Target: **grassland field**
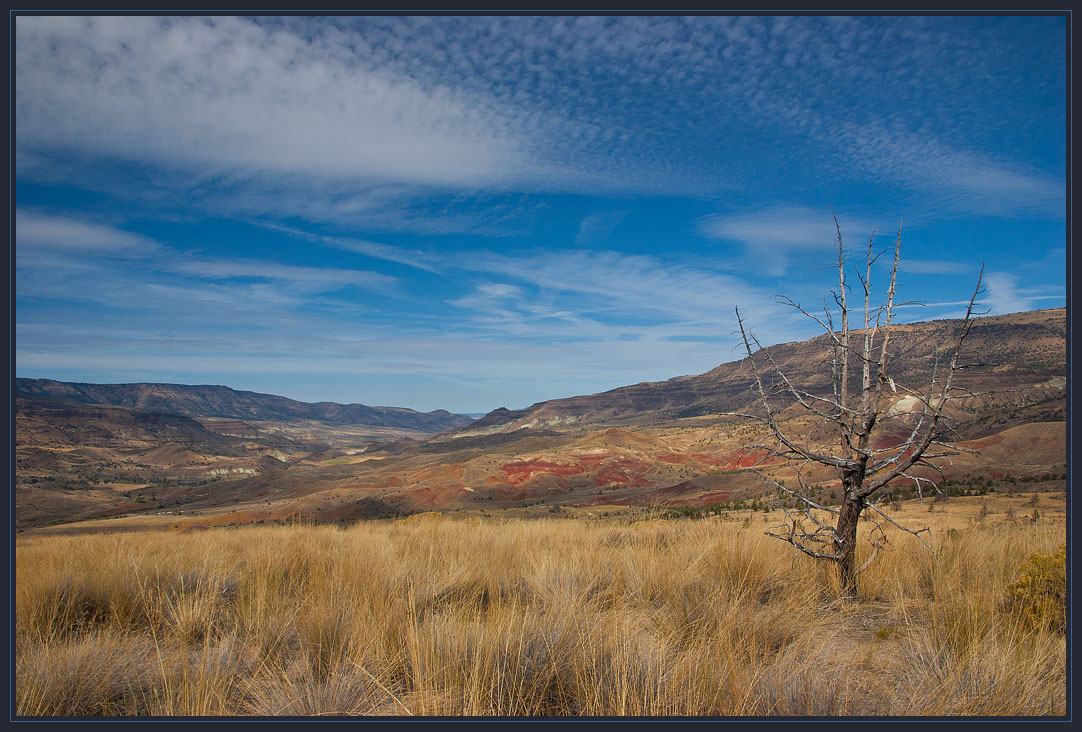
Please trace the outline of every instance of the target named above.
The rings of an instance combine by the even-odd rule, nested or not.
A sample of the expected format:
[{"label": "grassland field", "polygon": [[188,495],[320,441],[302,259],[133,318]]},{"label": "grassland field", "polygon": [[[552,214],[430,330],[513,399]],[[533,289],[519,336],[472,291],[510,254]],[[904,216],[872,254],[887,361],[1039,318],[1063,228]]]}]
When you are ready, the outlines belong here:
[{"label": "grassland field", "polygon": [[762,533],[781,519],[778,511],[732,511],[698,520],[665,518],[659,509],[521,514],[429,514],[341,526],[297,525],[78,534],[22,532],[16,542],[16,710],[18,715],[525,715],[588,716],[607,715],[1063,715],[1066,708],[1066,652],[1062,600],[1044,590],[1060,581],[1056,566],[1034,583],[1039,603],[1018,590],[1035,554],[1051,558],[1066,540],[1065,491],[1059,488],[1037,494],[954,497],[945,502],[907,500],[889,515],[910,527],[930,527],[929,551],[910,535],[890,529],[891,543],[859,577],[859,598],[840,600],[833,569]]}]

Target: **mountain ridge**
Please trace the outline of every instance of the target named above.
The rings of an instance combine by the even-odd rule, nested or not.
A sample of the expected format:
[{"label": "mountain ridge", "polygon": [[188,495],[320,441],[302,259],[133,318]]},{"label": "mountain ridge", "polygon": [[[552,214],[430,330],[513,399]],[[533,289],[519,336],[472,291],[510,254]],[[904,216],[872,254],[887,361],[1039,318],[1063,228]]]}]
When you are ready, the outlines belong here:
[{"label": "mountain ridge", "polygon": [[234,389],[219,385],[192,385],[145,382],[117,384],[99,384],[18,377],[14,380],[16,396],[54,399],[99,406],[116,406],[195,418],[254,420],[315,420],[336,425],[365,425],[411,429],[432,433],[462,426],[471,422],[470,418],[443,410],[420,412],[406,408],[325,402],[307,403],[276,395]]},{"label": "mountain ridge", "polygon": [[[546,400],[516,411],[499,407],[473,423],[436,435],[436,440],[564,424],[589,424],[642,418],[650,413],[660,419],[737,411],[756,398],[751,388],[752,374],[747,357],[721,364],[703,373],[628,385],[593,394]],[[962,354],[976,365],[959,372],[958,384],[970,381],[994,382],[996,389],[1037,374],[1059,375],[1066,370],[1066,308],[1056,308],[976,318]],[[940,319],[892,325],[893,349],[897,351],[892,372],[898,381],[920,383],[935,353],[935,343],[953,343],[962,319]],[[768,352],[789,376],[812,389],[828,384],[823,370],[818,367],[828,350],[829,336],[824,334],[806,340],[786,342],[765,347],[755,354]]]},{"label": "mountain ridge", "polygon": [[[597,394],[541,402],[521,410],[498,409],[462,428],[423,436],[382,433],[388,440],[352,428],[203,418],[205,428],[242,440],[216,443],[167,435],[169,424],[118,413],[64,424],[60,413],[39,402],[20,414],[16,499],[20,527],[41,527],[50,522],[114,516],[118,526],[153,526],[174,521],[172,510],[208,525],[232,525],[296,519],[336,522],[369,518],[374,500],[388,512],[530,510],[537,512],[608,505],[702,506],[750,500],[768,490],[748,460],[747,446],[762,438],[763,428],[729,416],[757,398],[747,358],[720,365],[702,374],[630,385]],[[1066,468],[1066,318],[1064,308],[977,319],[965,346],[958,384],[992,395],[958,401],[949,414],[958,443],[973,449],[944,466],[945,478],[1060,476]],[[900,385],[925,386],[936,350],[952,350],[961,321],[941,320],[896,326],[892,334],[895,378]],[[802,388],[829,390],[828,336],[765,348]],[[821,471],[806,475],[829,500],[832,477]],[[777,400],[781,418],[799,427],[802,415]],[[777,479],[794,479],[786,466],[772,466]],[[905,408],[904,397],[887,395],[892,408]],[[153,428],[131,432],[128,419]]]}]

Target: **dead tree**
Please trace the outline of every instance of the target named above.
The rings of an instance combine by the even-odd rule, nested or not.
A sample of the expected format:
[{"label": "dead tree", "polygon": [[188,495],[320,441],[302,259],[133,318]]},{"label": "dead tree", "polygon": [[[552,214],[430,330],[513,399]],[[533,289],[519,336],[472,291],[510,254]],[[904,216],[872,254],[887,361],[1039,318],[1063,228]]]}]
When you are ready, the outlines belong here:
[{"label": "dead tree", "polygon": [[[830,343],[830,387],[813,390],[793,382],[747,329],[737,308],[737,320],[753,375],[758,411],[738,414],[766,425],[766,436],[755,446],[763,457],[757,462],[796,468],[796,488],[757,471],[797,508],[783,506],[786,521],[766,532],[812,557],[837,563],[843,595],[855,597],[857,577],[887,543],[886,524],[920,538],[927,528],[915,530],[895,522],[880,506],[893,487],[903,482],[914,484],[921,499],[926,490],[939,491],[938,482],[927,475],[942,477],[941,462],[967,450],[952,442],[953,430],[944,409],[952,399],[978,396],[955,383],[963,344],[972,326],[976,301],[982,290],[983,265],[955,340],[945,349],[934,354],[925,386],[898,384],[892,375],[891,331],[896,304],[895,291],[901,244],[901,227],[893,248],[893,264],[884,302],[872,306],[872,267],[882,253],[874,254],[874,233],[869,239],[863,271],[855,270],[863,303],[863,322],[854,330],[840,227],[836,218],[838,290],[831,293],[835,309],[825,304],[822,318],[784,296],[778,299],[823,326]],[[817,499],[808,477],[813,468],[824,468],[841,480],[842,497],[837,508]],[[872,523],[870,557],[858,568],[856,564],[858,525],[863,513]],[[884,446],[880,439],[888,425],[905,435],[898,443]],[[803,420],[784,420],[781,411],[796,404]],[[890,409],[903,396],[914,397],[912,410]],[[840,330],[835,327],[835,312],[840,316]]]}]

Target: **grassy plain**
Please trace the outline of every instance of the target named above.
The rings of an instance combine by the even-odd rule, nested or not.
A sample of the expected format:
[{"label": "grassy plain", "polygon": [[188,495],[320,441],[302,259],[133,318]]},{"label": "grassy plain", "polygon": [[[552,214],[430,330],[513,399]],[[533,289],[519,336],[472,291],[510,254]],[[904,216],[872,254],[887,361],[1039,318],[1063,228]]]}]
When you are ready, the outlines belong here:
[{"label": "grassy plain", "polygon": [[932,553],[900,532],[860,577],[860,598],[840,601],[832,571],[762,533],[778,513],[737,511],[698,520],[598,513],[524,518],[427,514],[347,526],[272,526],[72,535],[19,534],[16,550],[16,705],[21,715],[1062,715],[1066,704],[1066,640],[1052,613],[1033,613],[1011,590],[1032,554],[1053,554],[1065,540],[1065,494],[1059,490],[1038,495],[958,497],[932,507],[908,500],[891,518],[932,529]]}]

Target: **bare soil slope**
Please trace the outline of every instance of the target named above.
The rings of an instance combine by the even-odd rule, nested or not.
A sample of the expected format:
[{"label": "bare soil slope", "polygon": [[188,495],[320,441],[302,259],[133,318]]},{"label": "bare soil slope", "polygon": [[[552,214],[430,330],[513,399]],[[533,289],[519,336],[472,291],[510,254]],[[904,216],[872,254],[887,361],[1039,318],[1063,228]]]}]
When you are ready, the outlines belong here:
[{"label": "bare soil slope", "polygon": [[[199,472],[210,479],[186,485],[147,479],[159,503],[140,509],[145,516],[166,510],[218,524],[290,520],[347,521],[368,516],[428,511],[503,511],[529,506],[597,506],[605,504],[663,506],[735,505],[770,491],[752,468],[762,455],[747,448],[763,435],[756,425],[717,413],[742,408],[752,399],[747,360],[722,365],[704,374],[592,395],[541,403],[523,411],[497,410],[470,426],[426,439],[351,440],[344,432],[333,445],[309,443],[287,455],[262,439],[275,423],[217,421],[222,448],[215,448],[216,463],[199,446],[177,439],[157,444],[149,439],[139,447],[139,460],[147,465],[171,465],[167,470]],[[968,344],[964,380],[973,390],[1006,389],[1004,393],[971,400],[951,413],[963,446],[978,450],[977,455],[960,455],[944,466],[945,478],[963,480],[983,475],[1006,480],[1065,474],[1065,354],[1063,309],[978,319]],[[951,341],[959,322],[938,321],[898,327],[895,377],[899,382],[923,380],[936,348]],[[67,423],[39,419],[23,429],[36,437],[20,446],[21,475],[61,474],[73,470],[74,458],[59,448]],[[826,339],[770,347],[774,360],[791,367],[790,376],[814,386],[822,376],[812,366],[825,355]],[[825,501],[831,500],[833,475],[809,473]],[[797,409],[783,412],[794,431],[810,428]],[[784,465],[759,465],[781,481],[794,477]],[[27,512],[20,499],[20,525],[40,525],[40,515]],[[877,437],[882,446],[899,441],[900,435],[885,428]],[[66,449],[99,445],[89,438],[65,442]],[[101,511],[133,511],[127,504],[113,503]],[[223,458],[225,449],[239,451],[232,462]],[[906,411],[904,397],[898,396],[895,409]],[[47,438],[58,443],[43,449]]]}]

